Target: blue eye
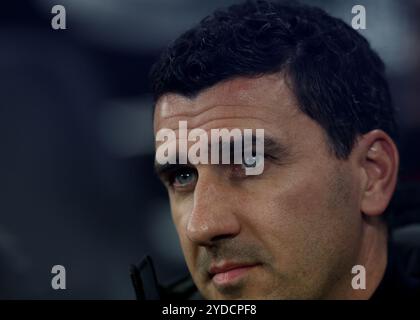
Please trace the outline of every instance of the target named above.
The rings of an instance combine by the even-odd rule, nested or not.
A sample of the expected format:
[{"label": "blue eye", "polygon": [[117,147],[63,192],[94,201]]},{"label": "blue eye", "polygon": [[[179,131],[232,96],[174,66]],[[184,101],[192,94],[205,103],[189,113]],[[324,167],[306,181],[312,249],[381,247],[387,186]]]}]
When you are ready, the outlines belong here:
[{"label": "blue eye", "polygon": [[175,187],[187,187],[193,185],[195,185],[197,178],[197,173],[195,169],[189,168],[184,168],[186,169],[181,169],[176,172],[173,173],[171,184]]},{"label": "blue eye", "polygon": [[257,166],[261,161],[264,161],[264,156],[260,154],[257,154],[257,155],[245,157],[243,159],[243,164],[242,164],[244,168],[253,168]]}]

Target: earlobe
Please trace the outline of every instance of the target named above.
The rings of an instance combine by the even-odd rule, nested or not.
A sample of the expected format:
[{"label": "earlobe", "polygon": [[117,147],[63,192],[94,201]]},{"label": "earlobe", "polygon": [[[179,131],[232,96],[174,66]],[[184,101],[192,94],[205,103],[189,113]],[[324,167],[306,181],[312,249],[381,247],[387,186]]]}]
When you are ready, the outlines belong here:
[{"label": "earlobe", "polygon": [[388,206],[396,187],[399,163],[399,156],[397,148],[393,140],[382,130],[373,130],[363,136],[359,141],[358,145],[362,160],[361,162],[366,181],[363,186],[361,204],[361,211],[367,215],[376,216],[382,214]]}]

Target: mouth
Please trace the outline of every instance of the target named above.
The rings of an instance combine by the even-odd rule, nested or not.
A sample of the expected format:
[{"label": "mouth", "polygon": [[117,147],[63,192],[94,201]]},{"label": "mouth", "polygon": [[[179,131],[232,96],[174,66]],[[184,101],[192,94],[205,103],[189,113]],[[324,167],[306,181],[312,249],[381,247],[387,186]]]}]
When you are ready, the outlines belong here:
[{"label": "mouth", "polygon": [[248,274],[251,270],[260,265],[261,264],[255,263],[251,264],[237,263],[229,262],[225,262],[217,265],[213,264],[209,270],[209,276],[214,285],[218,287],[224,287],[238,283],[242,279]]}]

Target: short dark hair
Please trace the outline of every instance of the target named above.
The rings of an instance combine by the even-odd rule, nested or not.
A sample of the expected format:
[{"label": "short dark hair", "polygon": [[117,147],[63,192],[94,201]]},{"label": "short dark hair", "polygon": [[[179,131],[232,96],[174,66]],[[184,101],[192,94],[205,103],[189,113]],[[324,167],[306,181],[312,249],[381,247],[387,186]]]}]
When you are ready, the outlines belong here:
[{"label": "short dark hair", "polygon": [[396,134],[395,114],[388,85],[385,76],[385,66],[381,59],[371,48],[367,40],[343,21],[329,15],[319,8],[288,2],[248,1],[213,13],[205,18],[195,27],[184,33],[165,50],[151,70],[151,80],[155,101],[165,93],[175,93],[190,97],[196,96],[199,92],[220,82],[242,76],[251,77],[283,72],[291,81],[293,91],[303,112],[320,124],[327,133],[332,149],[338,158],[347,158],[351,151],[358,135],[363,134],[374,129],[382,129],[394,139]]}]

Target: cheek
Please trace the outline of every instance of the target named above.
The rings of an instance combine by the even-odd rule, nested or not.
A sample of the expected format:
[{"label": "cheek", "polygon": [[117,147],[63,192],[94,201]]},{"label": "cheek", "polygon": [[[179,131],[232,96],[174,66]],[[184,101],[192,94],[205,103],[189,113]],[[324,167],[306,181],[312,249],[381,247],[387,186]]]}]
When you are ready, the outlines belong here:
[{"label": "cheek", "polygon": [[250,201],[248,210],[255,213],[249,219],[248,224],[256,236],[279,264],[277,267],[283,269],[288,265],[306,264],[311,258],[315,261],[333,251],[348,247],[349,236],[357,227],[357,222],[354,214],[357,210],[357,195],[349,190],[352,181],[348,181],[331,168],[324,168],[314,163],[298,171],[291,168],[287,170],[279,169],[277,173],[272,174],[255,190],[260,190],[258,196],[254,194],[255,201]]},{"label": "cheek", "polygon": [[175,196],[169,195],[170,203],[173,223],[174,223],[179,239],[181,247],[183,251],[186,262],[189,268],[193,265],[194,258],[196,255],[197,249],[193,244],[188,238],[186,233],[189,215],[193,207],[193,200],[188,198],[181,200]]}]

